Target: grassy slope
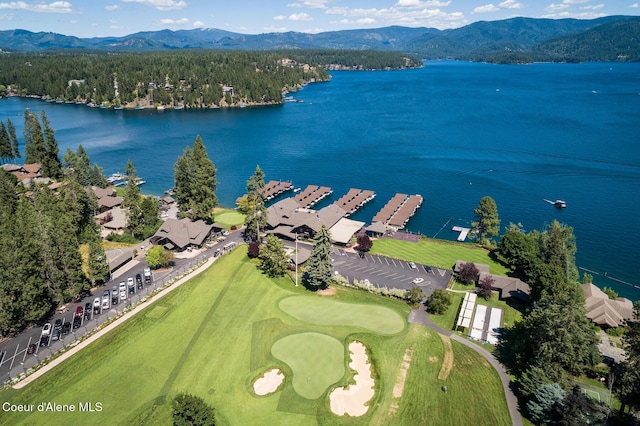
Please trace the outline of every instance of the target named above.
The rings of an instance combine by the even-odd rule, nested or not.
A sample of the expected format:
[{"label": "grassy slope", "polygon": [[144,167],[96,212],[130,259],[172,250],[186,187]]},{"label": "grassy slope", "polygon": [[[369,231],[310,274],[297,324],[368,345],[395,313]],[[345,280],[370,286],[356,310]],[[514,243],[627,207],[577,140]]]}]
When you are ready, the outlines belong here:
[{"label": "grassy slope", "polygon": [[[102,413],[3,413],[0,424],[71,424],[83,420],[95,424],[167,424],[170,420],[170,400],[177,392],[186,391],[202,397],[215,407],[221,424],[276,424],[280,425],[331,424],[509,424],[508,412],[497,373],[479,356],[454,341],[455,367],[446,382],[450,392],[443,394],[437,377],[443,357],[443,345],[435,333],[412,324],[396,335],[382,336],[347,327],[310,325],[282,313],[277,306],[282,297],[306,293],[302,287],[294,288],[289,277],[271,281],[257,272],[254,264],[246,261],[243,248],[217,261],[208,271],[184,285],[44,376],[20,391],[11,389],[0,391],[0,402],[9,401],[14,404],[50,401],[65,404],[76,404],[82,401],[103,402]],[[328,334],[345,343],[355,338],[364,342],[370,351],[378,378],[378,391],[371,404],[375,408],[359,420],[337,417],[329,412],[326,396],[314,401],[304,400],[293,393],[289,377],[282,391],[268,397],[254,397],[250,391],[253,380],[270,366],[278,366],[288,373],[288,367],[263,350],[252,368],[252,341],[254,325],[273,318],[283,319],[282,327]],[[401,303],[348,289],[339,288],[335,300],[353,303],[369,303],[390,307],[406,318],[409,309]],[[402,399],[396,402],[392,395],[405,351],[410,347],[415,350]],[[348,383],[352,376],[349,369],[339,385]],[[392,404],[400,402],[398,408],[392,410]]]},{"label": "grassy slope", "polygon": [[467,244],[423,238],[417,243],[392,239],[390,238],[382,238],[374,241],[371,251],[372,254],[378,254],[409,261],[413,261],[445,269],[452,269],[457,260],[463,260],[486,264],[490,265],[490,272],[499,275],[507,275],[507,269],[502,265],[492,260],[489,256],[489,252],[472,244]]}]

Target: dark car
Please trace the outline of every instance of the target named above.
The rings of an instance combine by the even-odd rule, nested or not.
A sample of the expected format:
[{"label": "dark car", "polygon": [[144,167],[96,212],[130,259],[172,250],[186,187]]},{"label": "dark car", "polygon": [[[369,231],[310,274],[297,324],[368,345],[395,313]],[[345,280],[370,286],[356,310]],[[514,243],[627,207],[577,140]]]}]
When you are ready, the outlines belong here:
[{"label": "dark car", "polygon": [[84,308],[84,317],[86,320],[90,320],[91,318],[92,306],[91,302],[86,302]]},{"label": "dark car", "polygon": [[68,335],[71,330],[71,323],[67,321],[62,325],[62,330],[61,330],[63,335]]},{"label": "dark car", "polygon": [[60,338],[61,334],[61,330],[59,329],[54,329],[53,334],[52,332],[51,340],[54,341],[58,341]]},{"label": "dark car", "polygon": [[54,325],[54,330],[60,330],[62,327],[62,323],[63,323],[62,319],[56,319]]},{"label": "dark car", "polygon": [[82,317],[84,313],[83,307],[81,306],[77,306],[75,314],[75,317]]},{"label": "dark car", "polygon": [[432,272],[432,268],[428,265],[424,265],[424,268],[426,272]]},{"label": "dark car", "polygon": [[136,274],[135,279],[136,285],[138,290],[143,288],[143,282],[141,274]]},{"label": "dark car", "polygon": [[99,315],[101,312],[101,303],[100,298],[96,297],[93,302],[93,309],[94,315]]},{"label": "dark car", "polygon": [[79,317],[75,317],[73,321],[73,329],[75,329],[79,328],[82,324],[82,318],[81,316]]},{"label": "dark car", "polygon": [[112,305],[114,305],[118,304],[119,299],[118,292],[118,288],[117,286],[113,286],[111,293],[111,301]]},{"label": "dark car", "polygon": [[49,342],[49,336],[42,336],[40,340],[40,345],[41,347],[45,347],[48,346]]},{"label": "dark car", "polygon": [[28,347],[27,352],[27,354],[34,354],[36,352],[37,346],[35,343],[31,343]]}]

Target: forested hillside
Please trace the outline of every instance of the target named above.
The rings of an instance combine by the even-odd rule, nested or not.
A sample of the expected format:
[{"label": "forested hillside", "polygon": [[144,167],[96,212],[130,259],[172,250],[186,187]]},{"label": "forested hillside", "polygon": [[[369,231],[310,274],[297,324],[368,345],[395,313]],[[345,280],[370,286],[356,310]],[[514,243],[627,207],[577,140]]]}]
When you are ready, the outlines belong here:
[{"label": "forested hillside", "polygon": [[282,53],[266,52],[220,52],[183,51],[179,52],[158,52],[138,54],[116,54],[98,53],[20,54],[16,53],[0,55],[0,83],[10,89],[11,93],[26,96],[39,96],[64,101],[92,102],[98,104],[135,107],[163,105],[190,107],[215,107],[242,104],[272,104],[282,102],[282,90],[294,90],[309,82],[329,80],[329,75],[324,69],[306,64],[304,58],[299,56],[283,57]]}]

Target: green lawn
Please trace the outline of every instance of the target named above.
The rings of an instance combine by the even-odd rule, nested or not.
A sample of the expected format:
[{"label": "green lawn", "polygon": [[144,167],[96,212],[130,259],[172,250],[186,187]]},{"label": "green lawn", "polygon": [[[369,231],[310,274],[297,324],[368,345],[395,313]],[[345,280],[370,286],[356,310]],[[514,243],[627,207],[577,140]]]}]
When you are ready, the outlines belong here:
[{"label": "green lawn", "polygon": [[377,254],[408,261],[413,261],[445,269],[452,269],[457,260],[471,261],[471,262],[487,264],[490,266],[490,272],[499,275],[507,275],[508,269],[491,259],[488,251],[473,244],[452,242],[427,238],[423,238],[417,243],[386,238],[382,238],[374,241],[370,254]]},{"label": "green lawn", "polygon": [[325,325],[361,327],[370,331],[382,334],[395,334],[403,330],[406,322],[396,311],[382,306],[373,306],[369,304],[359,304],[339,302],[334,300],[312,296],[293,296],[280,301],[279,306],[282,311],[302,321],[314,324]]},{"label": "green lawn", "polygon": [[[453,342],[453,368],[446,381],[437,378],[444,358],[444,345],[436,333],[415,324],[406,324],[395,334],[382,334],[355,324],[322,325],[293,317],[279,309],[280,302],[299,294],[307,300],[327,298],[294,286],[290,277],[273,280],[260,273],[246,257],[246,249],[240,248],[218,260],[211,268],[169,294],[23,389],[3,389],[0,393],[0,403],[35,404],[46,402],[75,405],[81,402],[101,402],[103,411],[91,413],[67,412],[2,413],[0,424],[171,424],[171,398],[183,391],[199,396],[216,408],[217,417],[221,425],[336,425],[347,424],[394,425],[437,424],[457,425],[480,424],[504,425],[511,424],[499,377],[481,356],[457,342]],[[376,392],[368,413],[357,419],[333,415],[329,410],[328,395],[333,386],[345,386],[353,380],[353,373],[348,367],[347,344],[355,338],[367,347],[376,383]],[[406,319],[409,309],[404,303],[340,286],[330,300],[375,308],[383,307]],[[307,371],[318,371],[325,367],[324,347],[329,340],[332,354],[341,346],[343,374],[339,378],[337,373],[312,392],[304,389]],[[269,396],[257,397],[252,390],[253,381],[267,370],[274,367],[283,370],[285,382],[279,391]],[[394,399],[393,390],[398,382],[405,353],[412,354],[402,397]],[[295,347],[310,345],[315,349],[295,354]],[[339,372],[339,361],[331,360],[331,371]],[[449,392],[441,392],[444,384]]]},{"label": "green lawn", "polygon": [[214,214],[214,221],[219,224],[228,229],[234,226],[238,227],[244,225],[245,216],[241,213],[236,210],[230,209],[223,209],[225,210],[216,211]]}]

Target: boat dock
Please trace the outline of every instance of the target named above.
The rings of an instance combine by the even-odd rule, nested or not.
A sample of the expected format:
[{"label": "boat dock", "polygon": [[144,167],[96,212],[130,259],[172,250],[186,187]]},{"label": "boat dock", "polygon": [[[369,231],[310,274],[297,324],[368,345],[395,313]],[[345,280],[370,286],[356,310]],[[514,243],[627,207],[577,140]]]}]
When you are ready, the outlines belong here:
[{"label": "boat dock", "polygon": [[457,241],[464,242],[468,234],[471,230],[472,229],[458,226],[453,226],[451,231],[458,232],[459,232],[459,236],[457,237]]},{"label": "boat dock", "polygon": [[[264,199],[268,201],[273,199],[285,192],[293,189],[293,185],[291,181],[285,181],[271,180],[265,185],[264,190]],[[236,199],[236,205],[238,205],[243,198],[246,197],[246,194]]]},{"label": "boat dock", "polygon": [[313,206],[333,192],[331,188],[322,186],[321,187],[314,185],[308,185],[304,190],[300,192],[293,198],[296,203],[303,208],[308,208]]},{"label": "boat dock", "polygon": [[282,181],[270,180],[265,186],[265,192],[264,197],[266,200],[270,200],[280,195],[285,192],[293,189],[293,185],[291,181]]},{"label": "boat dock", "polygon": [[408,221],[422,204],[423,200],[422,196],[418,195],[410,195],[398,193],[374,216],[372,222],[380,222],[393,227],[400,229],[404,227]]},{"label": "boat dock", "polygon": [[354,213],[365,204],[370,201],[374,199],[376,195],[375,192],[368,190],[363,190],[351,188],[348,193],[335,202],[334,204],[346,211],[348,216]]}]

